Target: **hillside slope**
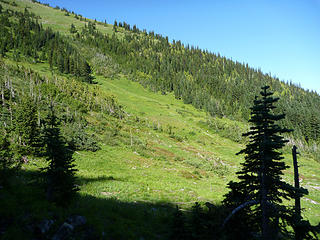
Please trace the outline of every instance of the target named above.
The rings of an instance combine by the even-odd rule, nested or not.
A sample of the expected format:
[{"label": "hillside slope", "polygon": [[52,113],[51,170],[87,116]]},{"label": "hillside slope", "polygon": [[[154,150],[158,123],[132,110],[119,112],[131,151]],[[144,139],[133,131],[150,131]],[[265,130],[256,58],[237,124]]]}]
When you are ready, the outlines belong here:
[{"label": "hillside slope", "polygon": [[276,96],[281,96],[277,111],[286,112],[287,117],[281,124],[294,129],[292,137],[300,147],[317,149],[313,145],[317,144],[320,138],[320,112],[318,108],[320,101],[320,97],[317,93],[304,90],[294,84],[281,82],[276,78],[263,73],[259,70],[251,68],[246,64],[235,62],[219,55],[190,46],[185,46],[179,41],[168,42],[168,38],[152,32],[142,31],[135,26],[131,27],[128,23],[120,22],[114,26],[90,20],[64,9],[53,9],[43,5],[24,2],[25,6],[34,8],[40,17],[37,21],[45,28],[49,27],[54,30],[59,29],[64,35],[68,36],[67,42],[72,42],[71,46],[67,47],[62,52],[59,44],[48,44],[44,46],[38,45],[38,50],[47,52],[41,55],[45,58],[61,72],[78,74],[69,68],[74,65],[74,58],[78,58],[77,50],[81,52],[80,57],[90,62],[96,73],[107,77],[112,77],[120,73],[125,75],[131,79],[139,82],[153,91],[160,91],[164,94],[173,92],[175,97],[206,111],[212,116],[226,117],[242,121],[247,121],[250,114],[250,104],[259,92],[261,86],[266,84],[270,85]]},{"label": "hillside slope", "polygon": [[[243,158],[234,154],[244,147],[245,140],[240,134],[248,129],[248,125],[242,117],[225,114],[213,116],[194,106],[167,89],[155,89],[145,82],[152,74],[127,68],[121,57],[117,58],[115,53],[105,54],[103,49],[93,47],[87,40],[81,41],[69,31],[72,23],[79,32],[88,22],[75,18],[74,14],[27,1],[2,1],[3,8],[29,12],[39,16],[43,27],[50,27],[61,34],[61,45],[67,42],[75,55],[83,57],[90,65],[93,72],[89,74],[92,78],[89,82],[80,74],[61,72],[58,64],[50,64],[46,56],[41,60],[36,61],[21,50],[19,60],[16,59],[15,50],[9,49],[1,60],[0,68],[1,84],[11,86],[5,99],[7,106],[2,108],[2,120],[9,124],[11,116],[15,114],[14,106],[19,106],[25,96],[36,97],[40,123],[50,99],[55,99],[64,135],[70,145],[74,144],[73,148],[76,161],[78,182],[80,189],[76,204],[66,211],[57,207],[52,207],[42,198],[37,197],[34,193],[42,193],[35,180],[40,168],[47,165],[42,157],[28,156],[29,161],[23,165],[16,180],[20,185],[14,191],[4,194],[10,201],[5,201],[1,214],[9,217],[16,216],[6,234],[13,239],[25,236],[25,230],[16,230],[17,226],[50,217],[50,212],[59,212],[54,229],[58,228],[63,219],[71,214],[85,215],[101,239],[104,231],[107,239],[167,239],[170,234],[171,219],[176,204],[187,211],[196,202],[210,202],[218,206],[227,190],[225,185],[234,178]],[[314,224],[318,223],[320,215],[319,171],[320,163],[307,154],[299,157],[302,186],[309,190],[309,195],[302,200],[302,207],[306,210],[304,214]],[[113,25],[96,23],[95,30],[105,34],[113,34]],[[131,32],[119,27],[115,36],[125,42],[125,32]],[[293,183],[293,171],[290,167],[285,174],[285,180]],[[285,151],[285,161],[291,167],[290,145]],[[293,89],[308,96],[314,96],[296,87],[289,89],[286,84],[283,90]],[[32,220],[23,220],[27,214],[32,215]],[[156,92],[142,86],[139,82],[154,90],[161,90]],[[12,89],[16,94],[12,99]],[[250,106],[253,102],[249,101],[246,105]]]}]

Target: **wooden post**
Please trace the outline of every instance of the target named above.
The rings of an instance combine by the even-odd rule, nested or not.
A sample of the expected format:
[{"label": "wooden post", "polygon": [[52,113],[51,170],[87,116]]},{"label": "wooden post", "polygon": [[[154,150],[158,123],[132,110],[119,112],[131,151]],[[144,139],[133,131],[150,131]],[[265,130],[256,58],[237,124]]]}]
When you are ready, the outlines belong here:
[{"label": "wooden post", "polygon": [[[297,194],[296,193],[295,200],[295,210],[297,225],[298,226],[294,227],[295,235],[295,240],[302,240],[302,237],[299,230],[299,225],[301,218],[301,209],[300,196]],[[292,149],[293,162],[294,170],[294,176],[295,188],[299,189],[300,188],[299,183],[298,162],[297,164],[297,147],[294,145]]]},{"label": "wooden post", "polygon": [[[293,162],[294,170],[294,176],[295,188],[299,189],[300,188],[299,183],[298,163],[297,162],[297,147],[294,145],[292,149]],[[300,218],[301,214],[301,209],[300,196],[297,195],[295,198],[295,211],[298,217],[299,216]]]}]

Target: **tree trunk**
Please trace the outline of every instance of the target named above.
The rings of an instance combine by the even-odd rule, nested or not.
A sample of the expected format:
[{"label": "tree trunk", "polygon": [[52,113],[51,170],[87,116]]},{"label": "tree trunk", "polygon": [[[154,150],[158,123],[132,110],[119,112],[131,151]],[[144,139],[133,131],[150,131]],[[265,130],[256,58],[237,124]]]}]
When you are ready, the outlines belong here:
[{"label": "tree trunk", "polygon": [[[298,228],[299,228],[299,224],[301,219],[301,208],[300,197],[297,193],[296,195],[295,200],[295,209],[296,219],[298,222],[297,226],[294,228],[295,234],[295,240],[302,240],[302,237]],[[292,149],[293,162],[294,170],[294,176],[295,188],[299,189],[300,188],[299,183],[298,162],[297,164],[297,147],[294,145]]]},{"label": "tree trunk", "polygon": [[[264,136],[262,146],[262,156],[261,173],[260,171],[261,180],[260,178],[261,184],[261,201],[262,221],[262,239],[265,240],[271,240],[270,229],[269,213],[268,208],[268,198],[267,200],[268,190],[266,184],[266,171],[267,173],[266,164],[266,157],[265,148],[267,140],[266,138],[267,124],[264,118],[263,130]],[[267,110],[267,106],[265,101],[264,104],[264,109]],[[264,89],[265,97],[266,95],[266,89]]]},{"label": "tree trunk", "polygon": [[265,184],[265,175],[263,171],[261,174],[262,186],[261,191],[262,197],[261,201],[262,219],[262,239],[265,240],[269,240],[271,239],[270,236],[269,221],[267,201],[267,192]]},{"label": "tree trunk", "polygon": [[[295,146],[293,146],[292,151],[293,160],[294,172],[294,176],[295,188],[299,189],[300,188],[299,183],[298,163],[297,162],[297,147]],[[301,216],[301,211],[300,196],[297,195],[295,199],[295,211],[298,216]]]}]

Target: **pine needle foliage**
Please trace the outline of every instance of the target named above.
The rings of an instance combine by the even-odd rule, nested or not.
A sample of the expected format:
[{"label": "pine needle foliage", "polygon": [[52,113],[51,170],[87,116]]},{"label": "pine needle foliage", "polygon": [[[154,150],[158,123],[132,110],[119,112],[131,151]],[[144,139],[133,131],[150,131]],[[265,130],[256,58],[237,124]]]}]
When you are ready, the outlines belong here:
[{"label": "pine needle foliage", "polygon": [[17,105],[16,109],[15,118],[15,129],[18,135],[19,141],[19,151],[23,154],[36,154],[39,149],[41,142],[39,138],[40,130],[37,123],[38,119],[37,114],[37,108],[36,104],[31,97],[26,96],[22,98],[21,103]]},{"label": "pine needle foliage", "polygon": [[46,124],[44,132],[44,141],[46,145],[46,154],[49,165],[45,170],[47,182],[46,187],[46,194],[48,200],[54,202],[59,205],[64,206],[68,205],[70,203],[78,189],[75,183],[75,173],[76,171],[73,157],[72,156],[72,152],[68,149],[64,140],[61,135],[60,130],[58,126],[58,120],[54,112],[53,106],[50,106],[49,114],[46,119]]},{"label": "pine needle foliage", "polygon": [[15,160],[14,155],[11,150],[11,145],[10,143],[8,134],[6,132],[4,133],[3,134],[1,130],[0,141],[0,185],[7,185],[9,181],[8,180],[12,172],[12,170],[16,169],[19,165],[19,163]]},{"label": "pine needle foliage", "polygon": [[276,122],[285,118],[284,114],[277,115],[273,113],[274,105],[279,99],[272,96],[274,94],[269,90],[270,86],[263,86],[260,99],[256,98],[251,109],[251,117],[250,121],[253,125],[250,130],[243,135],[249,137],[249,142],[246,147],[237,154],[245,154],[245,160],[242,164],[242,169],[237,173],[239,182],[235,182],[231,181],[228,185],[230,192],[225,195],[224,203],[231,208],[235,208],[246,202],[254,200],[258,202],[258,204],[244,209],[233,218],[233,224],[243,225],[243,228],[239,227],[238,230],[245,229],[248,234],[254,232],[262,235],[262,239],[267,239],[276,238],[279,232],[283,234],[287,234],[287,225],[293,215],[292,207],[284,206],[283,199],[289,200],[294,199],[297,189],[283,181],[282,176],[284,170],[288,168],[283,161],[282,154],[280,150],[287,142],[281,134],[287,133],[291,131],[285,128],[281,128]]}]

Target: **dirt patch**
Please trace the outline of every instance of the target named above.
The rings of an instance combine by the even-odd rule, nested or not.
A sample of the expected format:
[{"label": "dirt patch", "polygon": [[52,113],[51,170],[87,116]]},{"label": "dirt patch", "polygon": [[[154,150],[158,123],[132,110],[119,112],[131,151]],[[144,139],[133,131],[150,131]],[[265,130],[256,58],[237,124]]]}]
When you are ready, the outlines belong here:
[{"label": "dirt patch", "polygon": [[174,158],[175,156],[175,154],[165,149],[158,147],[154,147],[152,148],[156,154],[157,155],[164,156],[168,158]]},{"label": "dirt patch", "polygon": [[120,193],[121,192],[101,192],[101,194],[107,197],[111,197],[116,195]]},{"label": "dirt patch", "polygon": [[180,148],[185,151],[196,154],[196,155],[207,156],[213,156],[214,154],[214,153],[206,151],[202,151],[192,146],[184,146],[186,145],[179,144]]},{"label": "dirt patch", "polygon": [[199,178],[200,177],[195,174],[185,170],[181,170],[183,171],[180,171],[181,176],[187,179],[193,179],[198,180]]}]

